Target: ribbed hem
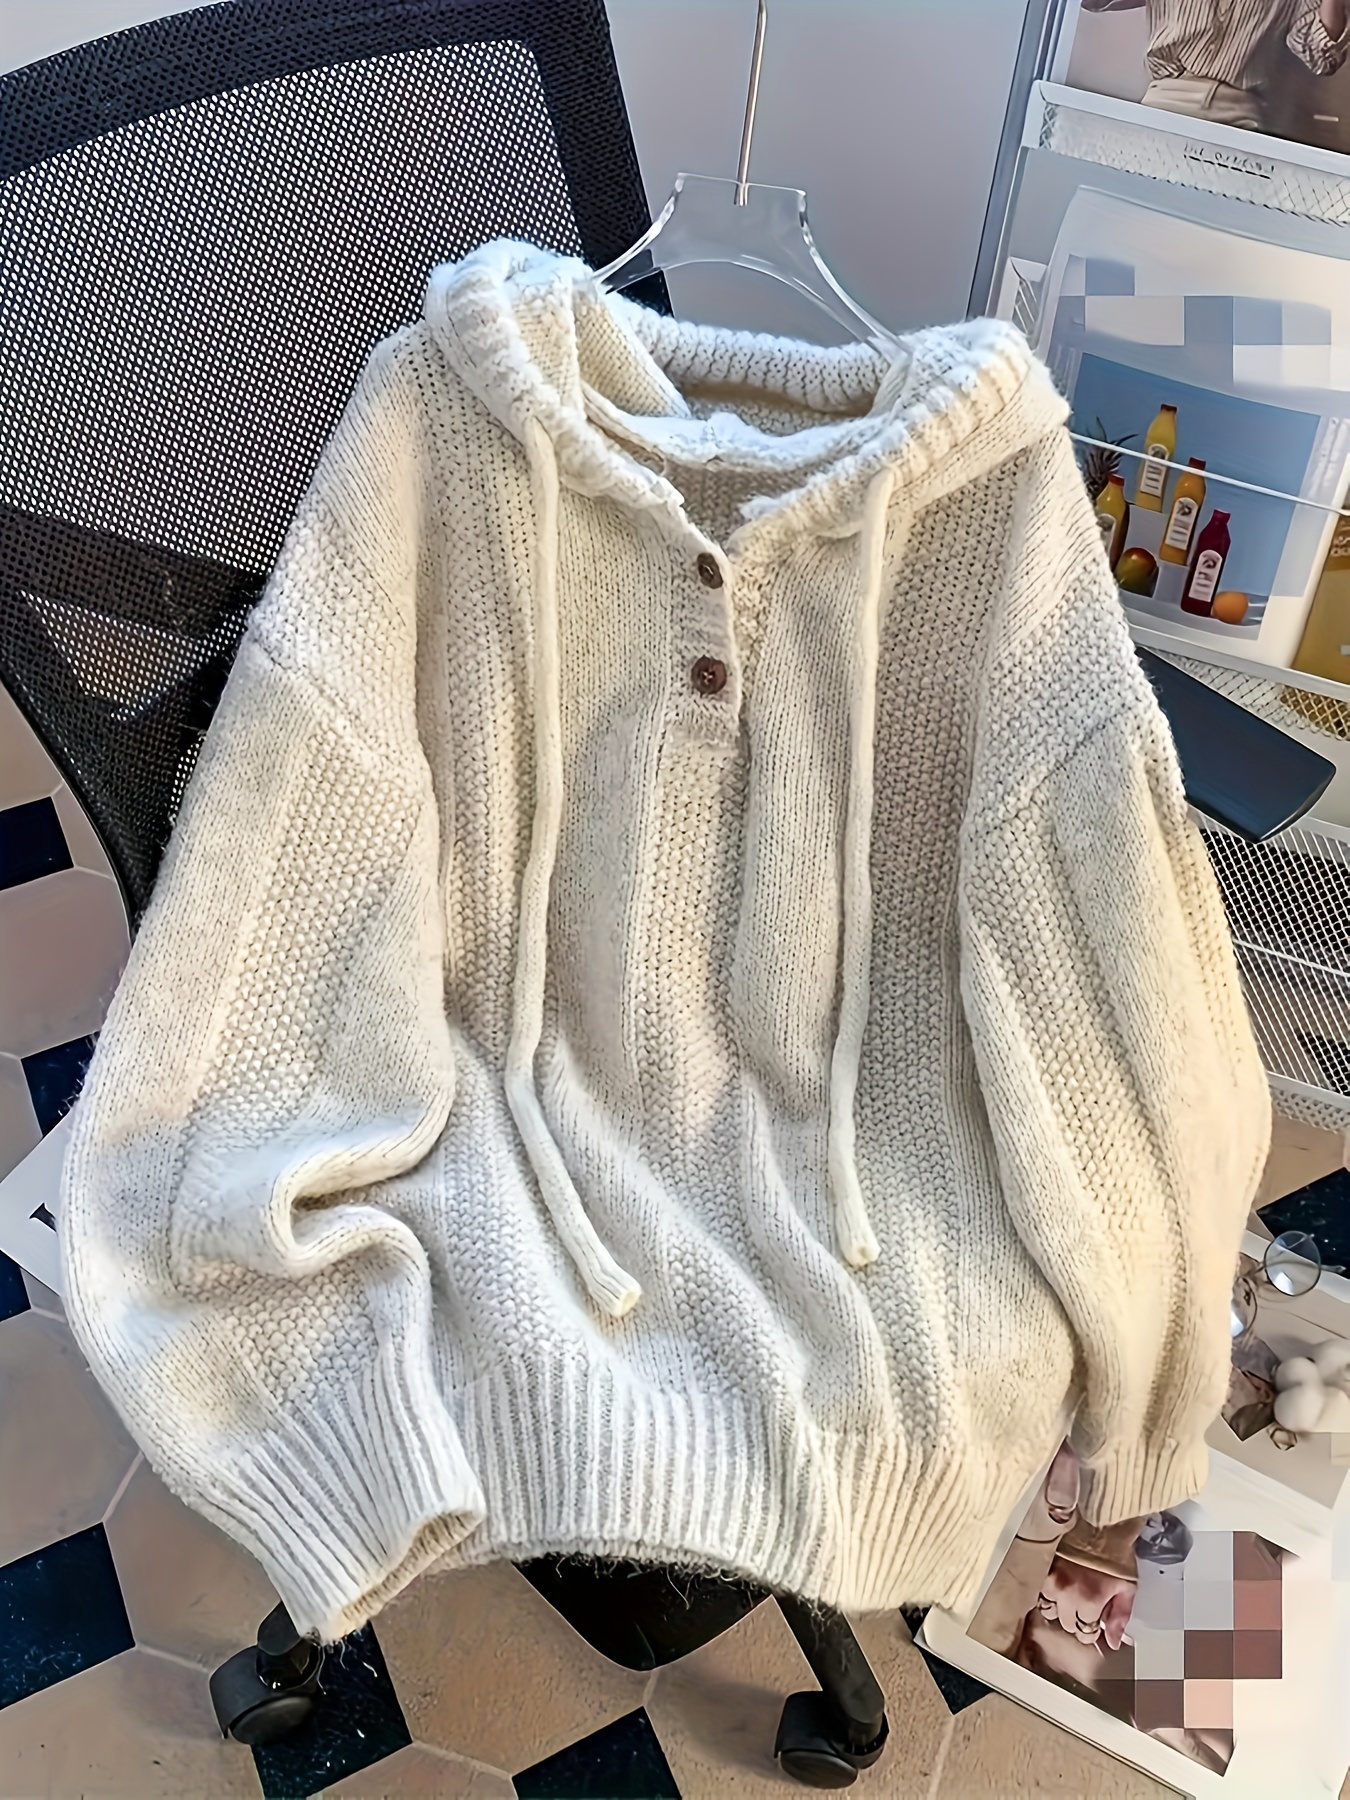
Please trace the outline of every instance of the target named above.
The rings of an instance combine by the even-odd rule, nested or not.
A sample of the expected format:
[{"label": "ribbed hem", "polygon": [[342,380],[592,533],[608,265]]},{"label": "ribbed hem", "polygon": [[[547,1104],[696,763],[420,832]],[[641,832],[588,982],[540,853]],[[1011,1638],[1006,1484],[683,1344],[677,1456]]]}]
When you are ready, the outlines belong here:
[{"label": "ribbed hem", "polygon": [[426,1372],[392,1367],[385,1358],[358,1388],[306,1409],[287,1409],[286,1426],[251,1439],[244,1454],[232,1452],[227,1474],[191,1497],[260,1561],[298,1629],[331,1644],[359,1626],[481,1524],[485,1509],[483,1492],[461,1445],[453,1420]]},{"label": "ribbed hem", "polygon": [[733,1399],[660,1393],[627,1384],[604,1368],[564,1365],[504,1369],[454,1397],[464,1442],[487,1495],[487,1522],[443,1559],[445,1569],[568,1552],[723,1571],[830,1605],[864,1613],[916,1602],[960,1608],[972,1605],[999,1535],[1031,1477],[1052,1455],[1062,1421],[1048,1419],[1044,1443],[984,1461],[969,1452],[922,1457],[899,1439],[879,1433],[841,1434],[810,1427],[788,1411],[777,1417]]},{"label": "ribbed hem", "polygon": [[1079,1507],[1090,1524],[1102,1526],[1149,1514],[1199,1494],[1208,1474],[1208,1451],[1203,1438],[1186,1444],[1170,1438],[1152,1444],[1135,1439],[1107,1446],[1090,1457],[1080,1455],[1084,1479]]}]

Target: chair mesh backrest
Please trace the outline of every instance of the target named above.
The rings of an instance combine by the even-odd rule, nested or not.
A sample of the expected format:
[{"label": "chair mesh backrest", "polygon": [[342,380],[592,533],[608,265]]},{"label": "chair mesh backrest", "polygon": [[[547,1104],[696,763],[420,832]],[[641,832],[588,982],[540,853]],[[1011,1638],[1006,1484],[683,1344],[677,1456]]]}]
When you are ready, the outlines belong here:
[{"label": "chair mesh backrest", "polygon": [[[650,223],[601,0],[231,0],[105,38],[0,77],[0,674],[103,835],[134,920],[144,910],[179,799],[244,626],[321,450],[373,343],[419,314],[428,269],[502,234],[602,263],[629,246]],[[639,297],[664,306],[664,283]]]}]

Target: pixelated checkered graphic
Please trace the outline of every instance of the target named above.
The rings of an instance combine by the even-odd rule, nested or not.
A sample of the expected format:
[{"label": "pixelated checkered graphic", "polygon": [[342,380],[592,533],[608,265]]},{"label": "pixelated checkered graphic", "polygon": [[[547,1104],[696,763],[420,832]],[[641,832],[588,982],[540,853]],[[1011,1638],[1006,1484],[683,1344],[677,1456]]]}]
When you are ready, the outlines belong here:
[{"label": "pixelated checkered graphic", "polygon": [[1165,1567],[1140,1563],[1138,1594],[1131,1623],[1134,1653],[1133,1721],[1140,1731],[1200,1733],[1220,1757],[1225,1741],[1231,1755],[1235,1681],[1278,1680],[1282,1672],[1282,1552],[1252,1532],[1197,1531],[1185,1562]]},{"label": "pixelated checkered graphic", "polygon": [[1220,387],[1342,389],[1350,385],[1350,347],[1333,344],[1331,315],[1325,306],[1293,300],[1267,300],[1235,295],[1136,292],[1135,270],[1129,263],[1075,254],[1068,257],[1056,305],[1054,340],[1058,356],[1086,336],[1184,353],[1174,372]]}]

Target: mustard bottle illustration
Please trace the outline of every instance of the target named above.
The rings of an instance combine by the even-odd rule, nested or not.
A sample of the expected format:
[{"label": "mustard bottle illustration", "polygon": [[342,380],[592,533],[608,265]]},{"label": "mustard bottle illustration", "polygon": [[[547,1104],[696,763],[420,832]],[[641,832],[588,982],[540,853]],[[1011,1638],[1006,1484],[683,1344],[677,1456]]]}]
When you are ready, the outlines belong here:
[{"label": "mustard bottle illustration", "polygon": [[1110,566],[1114,570],[1121,553],[1129,525],[1130,508],[1125,496],[1124,478],[1118,474],[1112,474],[1096,500],[1095,513]]},{"label": "mustard bottle illustration", "polygon": [[[1299,671],[1344,683],[1350,682],[1350,518],[1338,518],[1301,640],[1291,666]],[[1325,696],[1305,696],[1305,700],[1325,704]],[[1349,729],[1341,734],[1350,736]]]},{"label": "mustard bottle illustration", "polygon": [[1145,459],[1140,463],[1135,504],[1148,510],[1162,511],[1167,478],[1167,463],[1175,458],[1177,439],[1177,407],[1164,402],[1148,429],[1145,446]]},{"label": "mustard bottle illustration", "polygon": [[[1340,683],[1350,683],[1350,517],[1338,517],[1299,646],[1291,664],[1294,669]],[[1333,697],[1300,689],[1282,688],[1279,696],[1286,706],[1312,720],[1318,729],[1350,740],[1350,705]]]},{"label": "mustard bottle illustration", "polygon": [[1201,472],[1206,466],[1204,459],[1190,458],[1187,470],[1178,477],[1170,513],[1159,550],[1159,560],[1184,565],[1188,560],[1196,524],[1205,499],[1206,483]]}]

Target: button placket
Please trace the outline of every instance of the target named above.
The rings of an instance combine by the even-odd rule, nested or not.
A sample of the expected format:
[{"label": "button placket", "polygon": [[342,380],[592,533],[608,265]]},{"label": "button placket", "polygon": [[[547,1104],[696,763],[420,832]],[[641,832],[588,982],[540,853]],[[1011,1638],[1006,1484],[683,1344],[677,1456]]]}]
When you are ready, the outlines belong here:
[{"label": "button placket", "polygon": [[[728,685],[729,669],[725,650],[722,656],[712,654],[713,649],[721,649],[730,639],[729,608],[725,603],[726,576],[720,558],[709,550],[703,550],[695,557],[695,568],[699,580],[704,588],[719,595],[723,602],[720,606],[710,599],[704,615],[713,628],[714,643],[708,645],[704,653],[694,656],[689,665],[688,680],[694,694],[710,699],[722,694]],[[704,635],[704,631],[698,631],[695,640]]]}]

